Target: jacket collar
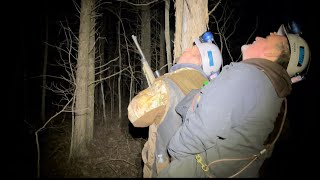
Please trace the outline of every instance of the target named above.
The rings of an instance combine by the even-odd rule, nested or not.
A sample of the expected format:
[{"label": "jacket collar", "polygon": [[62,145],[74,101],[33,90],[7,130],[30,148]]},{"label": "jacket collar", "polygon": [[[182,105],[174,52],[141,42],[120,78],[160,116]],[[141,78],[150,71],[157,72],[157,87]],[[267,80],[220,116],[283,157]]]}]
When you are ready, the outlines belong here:
[{"label": "jacket collar", "polygon": [[277,93],[278,97],[282,98],[285,97],[291,93],[292,88],[291,83],[291,79],[286,70],[280,65],[276,63],[269,60],[258,58],[252,58],[254,59],[249,59],[242,61],[244,63],[251,64],[255,66],[264,72],[270,80],[274,87]]}]

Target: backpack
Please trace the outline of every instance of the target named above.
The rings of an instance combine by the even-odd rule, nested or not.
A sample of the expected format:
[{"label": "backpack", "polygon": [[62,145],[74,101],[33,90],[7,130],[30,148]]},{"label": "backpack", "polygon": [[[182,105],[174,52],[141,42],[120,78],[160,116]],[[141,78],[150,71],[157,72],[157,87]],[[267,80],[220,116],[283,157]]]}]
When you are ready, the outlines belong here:
[{"label": "backpack", "polygon": [[166,167],[167,167],[170,161],[169,155],[167,152],[167,146],[171,138],[180,126],[182,124],[182,120],[179,114],[175,112],[175,107],[192,89],[200,89],[208,79],[200,72],[191,68],[182,68],[173,72],[167,73],[156,79],[154,83],[149,87],[139,92],[130,102],[128,106],[128,117],[133,126],[138,127],[149,127],[149,134],[147,142],[144,145],[142,152],[142,159],[144,163],[143,172],[143,177],[145,178],[156,177],[159,172]]}]

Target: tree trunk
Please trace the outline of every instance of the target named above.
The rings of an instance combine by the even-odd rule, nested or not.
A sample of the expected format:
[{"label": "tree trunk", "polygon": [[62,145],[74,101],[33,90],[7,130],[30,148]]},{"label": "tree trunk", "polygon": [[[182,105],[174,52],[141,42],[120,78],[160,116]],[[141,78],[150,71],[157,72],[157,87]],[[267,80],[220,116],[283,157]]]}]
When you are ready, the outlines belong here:
[{"label": "tree trunk", "polygon": [[[106,53],[107,51],[106,59],[109,60],[114,58],[117,57],[116,48],[117,47],[116,43],[118,42],[117,39],[116,30],[117,26],[116,26],[112,23],[107,23],[106,40],[108,43],[107,47],[105,51]],[[107,102],[108,108],[111,108],[107,111],[109,111],[110,118],[114,117],[113,116],[114,100],[115,99],[114,95],[115,93],[114,92],[113,83],[115,78],[113,76],[112,78],[108,78],[105,82],[106,84],[106,88],[105,92],[108,92],[108,94],[106,94],[105,102]],[[115,73],[115,63],[117,62],[106,62],[109,63],[108,67],[110,67],[108,71],[106,76],[109,76],[113,74],[114,71]],[[112,16],[109,14],[107,14],[107,18],[108,18],[105,22],[113,22],[113,16]]]},{"label": "tree trunk", "polygon": [[41,106],[41,117],[42,123],[45,123],[46,119],[46,104],[45,106],[46,100],[46,77],[47,71],[48,53],[48,43],[47,45],[48,39],[48,16],[46,16],[46,20],[45,35],[45,42],[47,42],[43,45],[45,46],[44,53],[43,74],[42,85],[42,89]]},{"label": "tree trunk", "polygon": [[[122,99],[121,89],[122,85],[121,84],[121,79],[122,75],[120,71],[118,78],[118,118],[121,119],[122,111],[122,106],[121,101],[122,103],[121,97]],[[121,48],[121,40],[120,38],[121,34],[120,27],[121,29],[121,24],[119,23],[121,23],[119,20],[118,25],[118,44],[119,60],[119,71],[123,70],[122,69],[122,65]]]},{"label": "tree trunk", "polygon": [[87,143],[89,143],[93,140],[94,126],[94,105],[95,97],[94,99],[95,87],[95,83],[93,83],[95,80],[95,11],[93,10],[95,6],[95,0],[90,0],[90,7],[91,11],[90,16],[90,22],[89,26],[90,30],[89,44],[89,48],[88,77],[88,84],[89,82],[88,89],[88,108],[86,137],[87,139]]},{"label": "tree trunk", "polygon": [[75,110],[75,118],[74,125],[73,138],[71,142],[72,144],[70,149],[71,151],[71,157],[83,156],[87,153],[86,140],[87,133],[86,132],[88,109],[88,76],[89,54],[90,30],[91,25],[90,14],[92,10],[91,0],[82,0],[81,3],[80,21],[79,36],[79,40],[78,57],[76,73]]},{"label": "tree trunk", "polygon": [[167,71],[168,73],[172,65],[172,58],[170,36],[170,19],[169,21],[170,0],[166,0],[165,3],[165,35],[166,47],[167,59],[168,71]]},{"label": "tree trunk", "polygon": [[[149,63],[150,67],[152,67],[151,64],[151,34],[150,11],[150,7],[148,6],[142,6],[141,9],[141,18],[142,16],[141,23],[141,49],[145,56],[147,62]],[[145,77],[144,76],[145,81],[143,83],[143,88],[149,87],[148,86],[148,84]]]},{"label": "tree trunk", "polygon": [[166,54],[165,47],[166,49],[165,42],[165,33],[163,28],[161,28],[160,35],[160,43],[159,47],[160,51],[159,68],[156,69],[159,70],[160,75],[162,75],[166,73],[166,68],[164,68],[166,64],[166,57],[165,59]]},{"label": "tree trunk", "polygon": [[175,6],[176,10],[176,25],[175,23],[176,30],[175,34],[174,55],[174,60],[176,64],[177,59],[182,53],[186,48],[192,47],[195,38],[199,38],[208,28],[208,19],[209,21],[208,12],[208,0],[176,0]]},{"label": "tree trunk", "polygon": [[[99,108],[98,107],[99,111],[98,116],[100,116],[100,118],[102,113],[102,124],[107,125],[106,107],[105,104],[105,94],[104,85],[105,81],[103,81],[99,83],[100,89],[96,92],[98,92],[99,96],[95,98]],[[102,64],[103,66],[105,63],[105,49],[106,39],[102,38],[100,38],[99,41],[99,55],[100,57],[99,68],[100,66],[99,71],[101,71],[105,68],[108,68],[106,67],[102,68]],[[105,37],[107,36],[106,27],[105,23],[103,23],[100,37]],[[105,77],[102,75],[106,73],[104,73],[99,73],[99,79],[101,79]],[[107,19],[105,14],[103,17],[103,22],[107,22]]]}]

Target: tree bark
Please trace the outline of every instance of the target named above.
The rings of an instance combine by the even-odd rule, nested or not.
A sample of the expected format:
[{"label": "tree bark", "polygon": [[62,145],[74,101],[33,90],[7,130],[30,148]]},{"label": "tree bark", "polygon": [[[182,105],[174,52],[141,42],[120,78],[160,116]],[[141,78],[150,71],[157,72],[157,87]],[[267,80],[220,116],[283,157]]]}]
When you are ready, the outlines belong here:
[{"label": "tree bark", "polygon": [[120,40],[121,33],[120,35],[121,31],[120,32],[121,25],[119,20],[118,22],[118,44],[119,60],[119,70],[120,72],[118,78],[118,118],[121,119],[122,111],[122,106],[121,106],[122,101],[121,97],[122,98],[121,86],[122,88],[121,80],[122,75],[121,71],[122,69],[122,65],[121,48],[121,38]]},{"label": "tree bark", "polygon": [[95,90],[95,83],[93,83],[95,80],[95,11],[93,10],[95,5],[95,0],[90,0],[90,18],[90,22],[89,26],[90,30],[89,43],[89,48],[88,77],[88,84],[89,82],[88,89],[88,107],[87,124],[86,129],[87,127],[86,133],[87,143],[89,143],[93,140],[94,128],[94,114],[95,110],[94,105],[95,100],[94,96]]},{"label": "tree bark", "polygon": [[209,18],[208,13],[208,0],[176,0],[175,6],[176,10],[176,25],[175,23],[176,29],[175,35],[174,54],[174,60],[176,64],[177,59],[182,53],[186,48],[192,47],[195,38],[199,38],[208,28],[208,22]]},{"label": "tree bark", "polygon": [[166,0],[165,3],[165,35],[166,47],[167,59],[168,71],[167,71],[168,73],[172,65],[172,58],[170,36],[170,19],[169,21],[170,0]]},{"label": "tree bark", "polygon": [[86,132],[88,109],[88,76],[89,54],[90,28],[90,14],[92,9],[91,4],[91,0],[82,0],[81,3],[80,21],[79,36],[78,57],[76,73],[75,108],[75,118],[74,125],[73,138],[71,142],[72,143],[71,154],[72,157],[81,156],[85,155],[87,152],[86,139]]}]

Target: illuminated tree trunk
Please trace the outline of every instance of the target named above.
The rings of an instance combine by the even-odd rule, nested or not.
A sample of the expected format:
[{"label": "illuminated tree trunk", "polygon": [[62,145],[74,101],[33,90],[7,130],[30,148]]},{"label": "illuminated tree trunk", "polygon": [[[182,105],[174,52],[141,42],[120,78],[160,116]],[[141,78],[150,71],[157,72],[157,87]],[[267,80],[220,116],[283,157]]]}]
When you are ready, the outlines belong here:
[{"label": "illuminated tree trunk", "polygon": [[195,38],[199,38],[199,36],[203,34],[208,28],[208,22],[209,18],[208,13],[208,0],[176,0],[175,3],[176,12],[175,13],[176,20],[175,25],[176,30],[175,34],[174,53],[174,60],[176,64],[177,59],[182,53],[186,48],[192,47]]},{"label": "illuminated tree trunk", "polygon": [[89,63],[90,41],[91,19],[90,15],[92,10],[93,0],[82,0],[81,3],[80,22],[79,35],[78,58],[76,69],[76,74],[75,109],[75,119],[74,119],[70,153],[72,157],[85,155],[87,152],[87,142],[89,135],[87,131],[87,126],[89,106],[88,101],[88,84]]},{"label": "illuminated tree trunk", "polygon": [[88,108],[86,137],[87,139],[87,143],[89,143],[93,140],[94,126],[94,105],[95,100],[94,96],[95,90],[95,82],[94,84],[95,78],[95,12],[93,9],[95,4],[95,0],[90,0],[90,7],[91,11],[90,18],[90,23],[89,25],[90,29],[89,46],[89,50],[88,77],[88,84],[89,82],[88,89]]},{"label": "illuminated tree trunk", "polygon": [[[119,73],[118,80],[118,103],[119,101],[118,106],[118,118],[121,119],[122,115],[122,95],[121,88],[122,86],[121,81],[122,75],[123,74]],[[120,22],[121,24],[120,20],[118,23],[118,44],[119,60],[119,69],[121,72],[122,64],[121,47],[121,42],[120,35],[121,37],[120,31],[121,26]]]},{"label": "illuminated tree trunk", "polygon": [[170,0],[166,0],[165,3],[165,35],[166,49],[167,57],[168,71],[168,73],[172,65],[172,57],[171,48],[170,31],[170,23],[169,19],[170,5]]}]

